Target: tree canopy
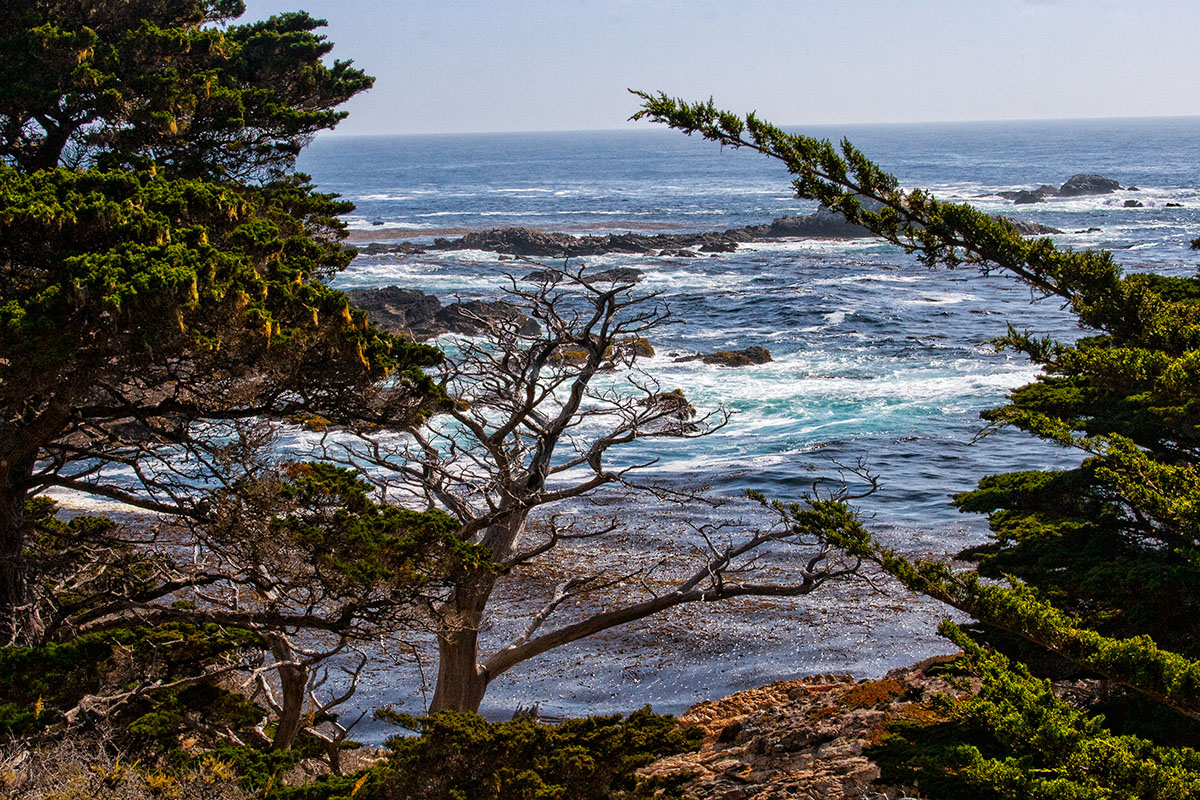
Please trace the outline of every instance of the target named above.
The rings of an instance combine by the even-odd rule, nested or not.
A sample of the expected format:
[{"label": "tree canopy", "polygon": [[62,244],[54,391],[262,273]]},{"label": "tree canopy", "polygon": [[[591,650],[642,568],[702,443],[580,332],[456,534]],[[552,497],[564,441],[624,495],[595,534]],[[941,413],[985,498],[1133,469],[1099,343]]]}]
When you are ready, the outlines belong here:
[{"label": "tree canopy", "polygon": [[[425,412],[436,390],[420,368],[440,361],[438,350],[380,332],[327,281],[352,260],[337,216],[351,208],[292,171],[295,156],[313,135],[345,116],[336,107],[372,82],[347,62],[324,63],[331,47],[316,31],[322,23],[300,13],[237,26],[241,2],[12,2],[0,25],[0,302],[0,627],[10,663],[41,664],[60,679],[51,709],[41,715],[42,697],[10,686],[1,705],[8,732],[106,722],[146,741],[183,731],[289,749],[303,727],[324,744],[333,765],[345,730],[328,711],[348,695],[327,679],[343,672],[352,689],[358,676],[350,654],[359,641],[409,626],[446,569],[479,556],[446,533],[455,521],[435,513],[406,512],[377,504],[355,473],[290,461],[274,447],[282,427],[318,417],[328,426],[399,424]],[[93,515],[60,519],[45,492],[58,488],[152,512],[135,524]],[[247,697],[218,684],[235,669],[258,679]]]},{"label": "tree canopy", "polygon": [[417,367],[437,363],[437,351],[379,333],[324,281],[348,264],[353,252],[340,246],[342,202],[313,191],[303,176],[289,174],[295,156],[315,131],[333,126],[344,115],[334,107],[370,85],[370,79],[344,62],[323,63],[331,45],[313,31],[322,24],[300,13],[245,25],[228,24],[244,10],[239,2],[146,2],[22,2],[11,5],[0,25],[0,44],[6,52],[0,89],[0,426],[0,618],[10,638],[37,637],[37,623],[17,612],[32,609],[26,572],[27,501],[52,485],[79,490],[161,512],[201,517],[197,488],[216,480],[212,449],[224,447],[221,421],[317,415],[342,423],[414,414],[431,387]]},{"label": "tree canopy", "polygon": [[334,108],[370,86],[374,80],[344,61],[324,62],[333,45],[314,31],[323,24],[300,11],[249,24],[229,24],[246,10],[240,0],[13,0],[0,23],[0,48],[6,55],[0,67],[0,160],[26,172],[56,167],[154,167],[180,177],[264,179],[286,175],[300,149],[318,131],[332,127],[346,114]]}]

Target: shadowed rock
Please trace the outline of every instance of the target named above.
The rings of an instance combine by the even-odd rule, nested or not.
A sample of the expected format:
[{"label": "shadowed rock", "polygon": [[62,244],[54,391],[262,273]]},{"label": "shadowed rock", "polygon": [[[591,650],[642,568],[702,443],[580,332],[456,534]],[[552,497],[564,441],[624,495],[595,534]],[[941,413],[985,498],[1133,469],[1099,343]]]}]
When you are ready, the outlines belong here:
[{"label": "shadowed rock", "polygon": [[[800,238],[856,239],[874,236],[867,228],[849,223],[838,213],[823,208],[811,214],[776,218],[769,224],[743,226],[718,232],[640,235],[633,233],[582,236],[535,231],[519,227],[470,232],[456,239],[436,238],[431,244],[399,243],[375,243],[358,246],[359,252],[366,255],[393,254],[411,255],[442,251],[479,250],[498,253],[502,257],[568,258],[618,253],[690,258],[705,254],[734,252],[741,243]],[[589,276],[594,279],[620,272],[624,267]],[[1035,233],[1059,233],[1054,229],[1039,226]],[[627,278],[623,276],[611,279],[623,283]]]},{"label": "shadowed rock", "polygon": [[521,334],[536,335],[540,330],[538,323],[530,319],[512,304],[501,301],[478,301],[456,302],[444,307],[436,297],[417,290],[390,286],[381,288],[352,290],[345,292],[356,306],[366,311],[371,322],[381,329],[392,334],[410,336],[416,339],[426,339],[449,332],[475,336],[485,331],[487,321],[509,321],[519,323]]},{"label": "shadowed rock", "polygon": [[642,401],[642,405],[655,412],[674,419],[681,420],[692,419],[697,415],[697,411],[686,398],[681,389],[675,389],[669,392],[664,392],[653,395],[646,400]]},{"label": "shadowed rock", "polygon": [[773,360],[768,350],[758,346],[751,346],[741,350],[731,351],[719,351],[709,354],[700,354],[675,358],[674,362],[679,363],[699,360],[704,363],[729,367],[738,367],[768,363]]},{"label": "shadowed rock", "polygon": [[[597,283],[630,284],[637,283],[643,280],[645,272],[639,269],[627,267],[620,267],[596,272],[585,272],[582,277],[589,283],[593,284]],[[526,281],[555,283],[563,277],[560,272],[553,270],[536,270],[523,277]]]},{"label": "shadowed rock", "polygon": [[1059,189],[1058,195],[1062,197],[1090,196],[1111,193],[1121,188],[1117,181],[1093,174],[1076,174],[1067,180]]}]

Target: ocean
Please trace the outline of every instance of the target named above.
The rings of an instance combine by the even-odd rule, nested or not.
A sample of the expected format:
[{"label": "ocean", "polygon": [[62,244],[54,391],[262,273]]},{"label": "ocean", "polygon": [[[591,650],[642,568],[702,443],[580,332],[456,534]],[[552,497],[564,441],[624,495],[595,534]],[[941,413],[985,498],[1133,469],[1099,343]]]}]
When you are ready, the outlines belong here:
[{"label": "ocean", "polygon": [[[932,269],[879,240],[802,240],[745,244],[735,252],[691,259],[609,254],[571,262],[593,269],[630,265],[646,272],[638,290],[661,293],[675,321],[650,336],[657,355],[638,364],[666,390],[681,387],[695,407],[730,409],[730,425],[708,438],[655,443],[650,473],[662,482],[702,487],[734,509],[748,488],[786,502],[859,460],[880,478],[880,490],[858,505],[881,539],[909,554],[945,558],[986,538],[985,520],[956,512],[947,499],[991,473],[1077,463],[1079,456],[1006,430],[977,441],[981,411],[1002,404],[1007,391],[1034,379],[1038,371],[1021,355],[997,352],[989,342],[1012,326],[1069,341],[1080,333],[1054,300],[1035,301],[1028,289],[1002,274],[984,276],[972,268]],[[319,138],[304,152],[299,165],[323,191],[336,192],[357,206],[345,219],[358,241],[395,236],[418,242],[468,231],[513,226],[572,233],[709,231],[769,222],[775,217],[813,212],[814,204],[794,198],[783,166],[750,151],[733,151],[668,130]],[[1064,231],[1052,238],[1062,247],[1109,249],[1124,268],[1192,275],[1200,258],[1187,244],[1200,234],[1200,118],[854,126],[798,129],[801,133],[851,141],[907,187]],[[666,713],[770,681],[826,671],[869,677],[950,648],[933,631],[947,610],[894,588],[857,585],[790,601],[685,609],[619,633],[575,643],[521,665],[492,683],[482,711],[498,719],[533,703],[552,716],[626,712],[647,704]],[[454,251],[420,255],[362,255],[334,283],[341,289],[400,285],[448,298],[500,300],[512,264],[487,251]],[[434,669],[416,648],[373,676],[358,702],[420,712],[425,698],[414,675]],[[621,541],[644,553],[709,514],[647,506],[623,510],[631,529]],[[1062,182],[1075,173],[1099,173],[1135,190],[1016,206],[995,192]],[[735,369],[673,360],[680,354],[765,346],[773,361]],[[527,608],[510,596],[488,641],[500,643]]]}]

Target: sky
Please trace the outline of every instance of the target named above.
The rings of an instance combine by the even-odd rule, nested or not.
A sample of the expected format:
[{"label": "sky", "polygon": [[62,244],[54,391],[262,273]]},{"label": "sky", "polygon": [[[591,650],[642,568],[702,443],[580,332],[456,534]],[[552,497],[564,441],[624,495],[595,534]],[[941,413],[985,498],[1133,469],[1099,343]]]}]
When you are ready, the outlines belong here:
[{"label": "sky", "polygon": [[299,8],[328,21],[325,33],[336,45],[333,56],[350,60],[377,78],[375,88],[344,106],[352,114],[336,131],[341,134],[435,133],[622,129],[639,104],[627,88],[664,92],[690,100],[714,99],[729,111],[752,111],[779,125],[1200,115],[1200,0],[675,0],[246,0],[248,20]]}]

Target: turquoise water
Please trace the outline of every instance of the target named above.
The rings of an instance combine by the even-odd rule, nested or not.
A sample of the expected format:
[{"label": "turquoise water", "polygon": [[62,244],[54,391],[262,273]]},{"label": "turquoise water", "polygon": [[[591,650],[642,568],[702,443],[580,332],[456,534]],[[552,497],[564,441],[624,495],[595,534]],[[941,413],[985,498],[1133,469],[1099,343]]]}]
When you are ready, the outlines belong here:
[{"label": "turquoise water", "polygon": [[[694,259],[617,255],[582,259],[588,267],[634,266],[646,273],[641,289],[661,292],[676,322],[650,336],[658,355],[638,365],[668,389],[683,387],[694,406],[733,411],[729,426],[709,438],[655,445],[653,476],[666,484],[709,486],[713,496],[733,500],[750,487],[787,500],[859,458],[881,477],[881,490],[861,505],[880,535],[907,552],[946,555],[984,538],[985,525],[950,508],[946,495],[970,488],[983,474],[1072,462],[1074,456],[1008,432],[973,443],[981,427],[978,415],[1037,374],[1029,362],[988,345],[1011,324],[1069,340],[1077,335],[1068,316],[1053,302],[1032,303],[1027,289],[1000,275],[984,277],[969,269],[932,270],[878,241],[804,241],[753,244],[730,254]],[[811,204],[791,197],[787,173],[762,157],[658,131],[322,139],[305,152],[301,165],[324,190],[335,191],[358,204],[348,221],[353,229],[406,228],[418,239],[456,230],[522,225],[559,231],[716,230],[813,210]],[[849,139],[910,187],[930,188],[939,197],[1061,228],[1060,246],[1109,248],[1125,267],[1191,274],[1200,258],[1186,244],[1200,234],[1200,119],[855,127],[804,132]],[[790,604],[676,614],[659,625],[572,646],[520,667],[493,684],[484,710],[501,717],[519,703],[541,702],[543,712],[559,714],[628,710],[648,702],[674,712],[697,700],[772,680],[829,669],[871,675],[945,648],[931,633],[944,611],[927,602],[858,587]],[[417,256],[362,256],[337,281],[342,288],[399,285],[447,297],[498,299],[513,265],[492,253],[469,251]],[[993,192],[1060,183],[1079,172],[1099,173],[1139,190],[1016,207]],[[679,512],[648,506],[623,509],[640,519],[621,544],[631,552],[648,551],[654,539],[686,536]],[[753,346],[769,348],[773,362],[736,370],[672,360],[676,355]],[[378,676],[365,702],[422,703],[408,665]],[[493,640],[502,641],[508,623],[500,619]]]}]

